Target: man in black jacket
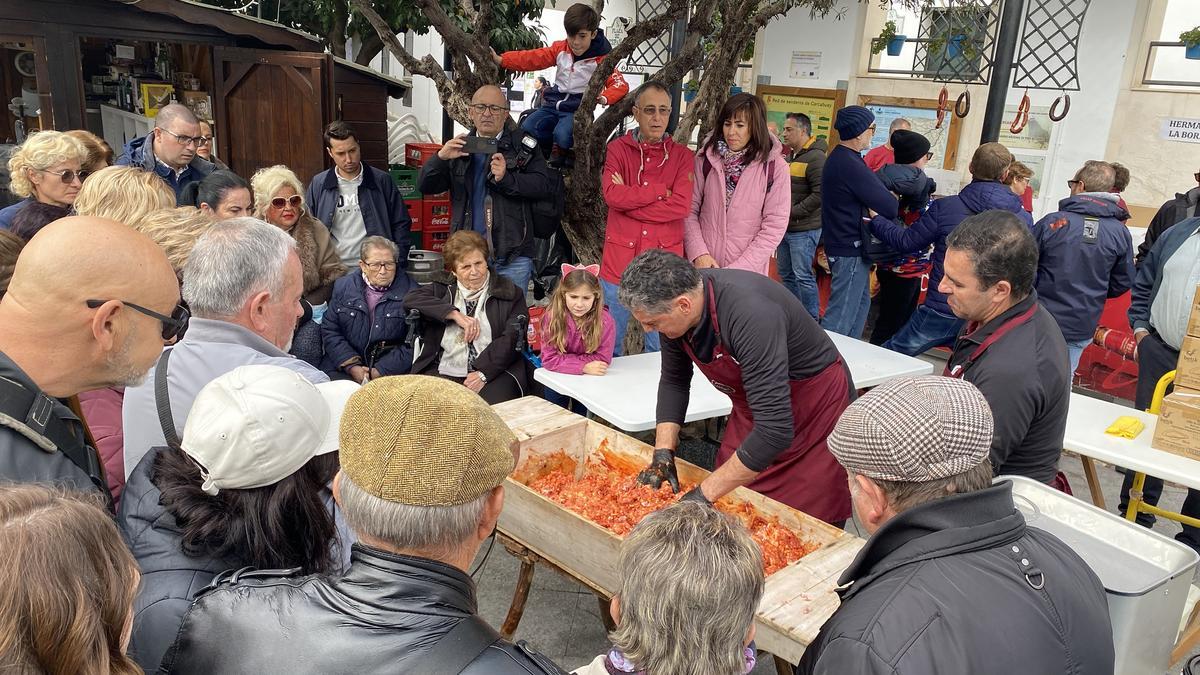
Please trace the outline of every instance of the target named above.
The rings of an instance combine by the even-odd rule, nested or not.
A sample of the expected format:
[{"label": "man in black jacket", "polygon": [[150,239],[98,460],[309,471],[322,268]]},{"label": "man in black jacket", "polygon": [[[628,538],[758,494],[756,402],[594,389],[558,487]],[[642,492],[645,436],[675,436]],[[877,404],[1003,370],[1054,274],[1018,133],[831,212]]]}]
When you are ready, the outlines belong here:
[{"label": "man in black jacket", "polygon": [[219,675],[237,673],[461,673],[465,675],[559,675],[559,668],[523,643],[508,644],[478,616],[474,585],[467,572],[482,543],[493,533],[504,501],[503,481],[515,466],[519,442],[496,412],[469,389],[445,379],[404,374],[371,381],[349,399],[341,415],[340,471],[333,483],[334,495],[358,541],[352,548],[350,568],[342,577],[288,577],[288,571],[239,572],[219,577],[195,600],[162,664],[161,672]]},{"label": "man in black jacket", "polygon": [[992,210],[965,219],[948,235],[944,277],[939,285],[954,315],[969,322],[956,340],[945,374],[971,382],[982,391],[996,417],[991,456],[994,473],[1020,475],[1065,489],[1067,485],[1057,468],[1065,433],[1072,376],[1065,342],[1055,318],[1039,303],[1034,287],[1039,251],[1027,225],[1012,212]]},{"label": "man in black jacket", "polygon": [[166,335],[177,336],[183,323],[172,317],[180,299],[176,278],[162,250],[151,239],[116,221],[91,217],[69,217],[53,222],[40,231],[23,250],[6,294],[0,302],[0,482],[44,482],[76,490],[108,493],[98,452],[90,446],[83,421],[68,407],[66,399],[81,392],[112,386],[133,386],[143,380],[160,353]]},{"label": "man in black jacket", "polygon": [[[474,92],[469,113],[474,130],[451,139],[423,165],[418,178],[418,188],[424,195],[450,191],[452,230],[472,229],[484,236],[489,243],[496,272],[510,279],[519,289],[527,290],[533,273],[533,203],[552,199],[555,183],[533,137],[513,125],[509,116],[509,103],[503,92],[495,85],[485,85]],[[495,139],[494,149],[482,152],[466,146],[476,143],[476,139]]]},{"label": "man in black jacket", "polygon": [[[1138,247],[1135,261],[1139,266],[1148,254],[1156,241],[1172,226],[1188,218],[1195,216],[1200,216],[1200,186],[1196,186],[1184,193],[1177,193],[1174,198],[1164,203],[1153,218],[1147,230],[1144,240]],[[1200,170],[1193,174],[1195,182],[1200,183]]]},{"label": "man in black jacket", "polygon": [[974,385],[951,378],[930,376],[892,381],[870,391],[845,411],[829,439],[830,450],[848,472],[855,511],[872,537],[839,579],[841,604],[806,651],[796,672],[821,675],[864,674],[910,675],[1114,673],[1114,647],[1105,591],[1098,577],[1072,549],[1051,534],[1028,526],[1014,505],[1011,482],[993,483],[989,455],[993,423],[987,401]]}]

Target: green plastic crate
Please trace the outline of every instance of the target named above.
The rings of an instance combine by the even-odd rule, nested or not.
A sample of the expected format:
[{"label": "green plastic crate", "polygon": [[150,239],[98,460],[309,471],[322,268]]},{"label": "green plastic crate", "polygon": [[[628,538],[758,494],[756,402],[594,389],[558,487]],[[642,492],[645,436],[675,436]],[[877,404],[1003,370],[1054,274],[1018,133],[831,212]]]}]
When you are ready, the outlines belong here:
[{"label": "green plastic crate", "polygon": [[401,194],[402,199],[406,200],[420,198],[421,194],[417,188],[417,180],[419,169],[411,167],[392,165],[389,171],[393,181]]}]

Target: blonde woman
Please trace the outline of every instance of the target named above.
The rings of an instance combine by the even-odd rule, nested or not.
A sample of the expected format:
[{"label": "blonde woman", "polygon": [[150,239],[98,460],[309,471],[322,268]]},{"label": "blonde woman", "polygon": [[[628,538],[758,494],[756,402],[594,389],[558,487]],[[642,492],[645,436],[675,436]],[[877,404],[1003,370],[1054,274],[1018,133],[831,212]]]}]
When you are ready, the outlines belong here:
[{"label": "blonde woman", "polygon": [[743,675],[754,669],[756,656],[752,646],[755,613],[765,588],[761,552],[744,525],[710,506],[686,500],[648,515],[625,539],[620,550],[621,585],[609,608],[617,628],[609,635],[614,647],[591,663],[574,671],[575,675],[609,675],[623,673],[643,675],[673,675],[681,673],[702,673],[706,675]]},{"label": "blonde woman", "polygon": [[176,199],[173,190],[155,174],[134,167],[124,166],[109,166],[92,175],[81,189],[75,203],[76,214],[82,216],[92,216],[110,219],[136,228],[142,218],[155,211],[175,207]]},{"label": "blonde woman", "polygon": [[132,608],[139,584],[139,570],[110,515],[100,505],[79,494],[66,494],[48,486],[20,485],[0,489],[0,547],[6,561],[0,567],[0,670],[55,675],[131,675],[143,672],[125,653],[132,625]]},{"label": "blonde woman", "polygon": [[195,207],[185,206],[154,211],[139,220],[135,228],[155,241],[165,252],[169,262],[182,284],[182,270],[193,247],[200,236],[209,229],[214,222],[211,217]]},{"label": "blonde woman", "polygon": [[87,158],[87,150],[80,141],[62,132],[47,130],[31,134],[9,159],[10,188],[13,193],[26,199],[0,210],[0,229],[11,229],[12,221],[19,211],[32,202],[38,202],[62,208],[70,208],[76,200],[83,182],[82,165]]}]

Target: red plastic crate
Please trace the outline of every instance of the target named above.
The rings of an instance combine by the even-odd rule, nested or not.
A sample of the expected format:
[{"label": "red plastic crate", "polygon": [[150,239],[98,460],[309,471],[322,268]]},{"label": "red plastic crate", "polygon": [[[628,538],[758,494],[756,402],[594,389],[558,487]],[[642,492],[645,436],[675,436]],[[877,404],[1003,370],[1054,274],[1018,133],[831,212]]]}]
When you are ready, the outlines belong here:
[{"label": "red plastic crate", "polygon": [[449,232],[451,225],[451,206],[449,200],[444,200],[426,198],[422,199],[422,228],[428,232]]},{"label": "red plastic crate", "polygon": [[407,143],[405,147],[405,165],[412,167],[420,167],[441,148],[441,144],[431,143]]},{"label": "red plastic crate", "polygon": [[533,352],[540,352],[542,341],[542,325],[545,308],[544,306],[534,306],[529,308],[529,322],[527,332],[527,341],[530,348]]},{"label": "red plastic crate", "polygon": [[450,235],[449,231],[433,231],[425,230],[422,234],[422,249],[430,251],[440,252],[443,251],[445,244]]},{"label": "red plastic crate", "polygon": [[404,200],[408,214],[412,222],[410,231],[415,232],[422,231],[422,227],[424,216],[423,201],[420,197],[413,199],[408,199]]}]

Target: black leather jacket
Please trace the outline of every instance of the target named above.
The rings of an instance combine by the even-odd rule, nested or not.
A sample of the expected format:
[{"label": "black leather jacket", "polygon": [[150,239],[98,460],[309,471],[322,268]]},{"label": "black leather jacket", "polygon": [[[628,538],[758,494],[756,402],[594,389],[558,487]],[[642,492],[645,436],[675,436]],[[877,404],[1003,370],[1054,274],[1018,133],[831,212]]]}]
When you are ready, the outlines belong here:
[{"label": "black leather jacket", "polygon": [[[260,572],[234,580],[223,577],[199,596],[185,618],[174,646],[168,651],[159,672],[216,675],[228,673],[285,673],[292,675],[311,673],[420,673],[430,668],[421,661],[436,642],[467,616],[477,613],[474,582],[463,571],[440,562],[394,554],[358,544],[353,547],[350,570],[344,576],[331,578],[317,576],[289,577],[285,571]],[[463,671],[463,675],[558,675],[562,672],[549,660],[524,646],[498,640],[482,651]]]}]

